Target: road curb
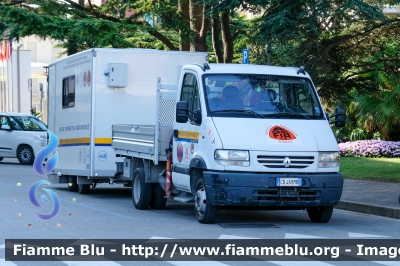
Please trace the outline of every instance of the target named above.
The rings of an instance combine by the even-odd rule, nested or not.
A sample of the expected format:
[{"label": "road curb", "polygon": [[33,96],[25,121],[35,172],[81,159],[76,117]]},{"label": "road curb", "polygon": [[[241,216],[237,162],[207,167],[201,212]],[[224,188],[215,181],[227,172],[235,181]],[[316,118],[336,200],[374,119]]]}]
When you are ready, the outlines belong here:
[{"label": "road curb", "polygon": [[366,204],[362,204],[354,202],[348,201],[340,201],[338,205],[334,208],[340,209],[363,213],[380,216],[398,219],[400,219],[400,209],[390,208],[379,206]]}]

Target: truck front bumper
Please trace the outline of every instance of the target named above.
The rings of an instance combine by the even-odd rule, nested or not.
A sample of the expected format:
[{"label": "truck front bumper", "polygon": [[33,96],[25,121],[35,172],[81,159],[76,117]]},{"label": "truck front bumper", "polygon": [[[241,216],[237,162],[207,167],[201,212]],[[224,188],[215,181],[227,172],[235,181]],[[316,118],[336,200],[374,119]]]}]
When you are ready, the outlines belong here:
[{"label": "truck front bumper", "polygon": [[[259,174],[255,173],[204,171],[203,174],[206,186],[207,199],[209,199],[213,205],[226,206],[242,206],[269,207],[272,209],[295,209],[316,206],[333,206],[337,205],[341,197],[343,185],[343,175],[334,173],[330,174]],[[301,186],[293,187],[282,187],[276,186],[276,178],[301,178],[302,182]]]}]

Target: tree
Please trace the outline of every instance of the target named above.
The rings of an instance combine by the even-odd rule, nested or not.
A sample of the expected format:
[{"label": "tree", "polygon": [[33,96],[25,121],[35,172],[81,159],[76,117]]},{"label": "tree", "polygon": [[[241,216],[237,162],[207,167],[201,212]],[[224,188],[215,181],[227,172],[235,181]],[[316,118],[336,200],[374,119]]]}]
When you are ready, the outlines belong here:
[{"label": "tree", "polygon": [[[143,43],[148,40],[152,43],[162,43],[157,47],[172,50],[208,51],[207,36],[210,32],[211,16],[209,12],[212,6],[202,1],[188,0],[162,0],[158,1],[138,0],[108,0],[100,7],[93,5],[90,0],[85,6],[81,0],[77,3],[71,0],[60,1],[56,0],[16,0],[12,1],[0,0],[0,32],[11,28],[10,37],[21,37],[34,34],[40,37],[49,37],[61,41],[63,47],[67,49],[69,54],[93,47],[105,47],[109,46],[117,48],[135,47],[143,45],[149,46]],[[233,43],[238,35],[230,32],[230,11],[226,10],[222,13],[213,16],[221,16],[221,32],[215,30],[214,35],[217,40],[222,34],[224,49],[224,62],[231,62],[233,57]],[[145,17],[152,17],[162,22],[152,25]],[[216,54],[221,54],[218,49]]]},{"label": "tree", "polygon": [[[255,43],[262,46],[258,51],[265,49],[265,44],[271,41],[273,45],[273,64],[278,65],[300,66],[304,65],[308,73],[312,76],[321,96],[329,101],[337,100],[343,103],[347,102],[349,98],[348,92],[355,87],[361,93],[371,92],[376,86],[368,77],[361,75],[372,70],[372,66],[378,62],[369,62],[364,59],[371,56],[383,47],[385,41],[381,36],[388,32],[385,36],[398,36],[400,32],[400,18],[386,18],[380,8],[384,3],[390,2],[394,3],[400,1],[376,1],[348,0],[319,1],[309,0],[248,0],[244,1],[236,0],[234,1],[221,1],[213,8],[217,10],[234,9],[244,9],[263,14],[255,21],[254,33]],[[380,58],[379,62],[389,62],[394,65],[400,65],[400,58]],[[381,69],[388,73],[389,69]]]}]

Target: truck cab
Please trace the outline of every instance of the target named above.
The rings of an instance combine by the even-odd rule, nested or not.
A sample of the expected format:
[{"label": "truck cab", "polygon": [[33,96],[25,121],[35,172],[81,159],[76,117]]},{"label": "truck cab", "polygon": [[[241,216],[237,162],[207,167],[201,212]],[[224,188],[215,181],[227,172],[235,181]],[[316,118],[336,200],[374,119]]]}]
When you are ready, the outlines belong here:
[{"label": "truck cab", "polygon": [[345,116],[345,109],[339,106],[335,115],[336,121],[330,122],[330,117],[326,115],[314,85],[309,75],[302,69],[291,67],[281,67],[257,65],[209,64],[203,65],[187,65],[183,67],[177,93],[176,116],[173,126],[172,165],[171,172],[173,185],[176,189],[194,197],[196,218],[202,223],[211,223],[216,219],[219,208],[230,206],[246,206],[250,208],[271,209],[306,209],[312,222],[326,223],[330,220],[334,206],[339,202],[342,193],[343,177],[339,172],[339,152],[336,140],[329,124],[334,122],[336,127],[344,126]]}]

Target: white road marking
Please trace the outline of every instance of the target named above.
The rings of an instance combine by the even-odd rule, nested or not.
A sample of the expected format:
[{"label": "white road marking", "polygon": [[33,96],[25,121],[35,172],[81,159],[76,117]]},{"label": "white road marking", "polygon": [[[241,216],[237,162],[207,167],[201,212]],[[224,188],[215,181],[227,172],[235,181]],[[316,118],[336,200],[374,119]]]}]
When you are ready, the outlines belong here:
[{"label": "white road marking", "polygon": [[369,234],[353,233],[349,232],[349,238],[388,238],[388,236],[376,235]]},{"label": "white road marking", "polygon": [[[228,264],[221,263],[217,261],[164,261],[166,262],[173,265],[180,266],[184,266],[188,265],[193,266],[228,266]],[[160,237],[156,236],[153,236],[149,239],[173,239],[175,238]]]},{"label": "white road marking", "polygon": [[333,264],[324,263],[324,262],[315,261],[311,261],[307,260],[309,261],[268,261],[268,262],[276,264],[282,266],[294,266],[292,265],[301,266],[333,266]]},{"label": "white road marking", "polygon": [[72,266],[110,266],[120,266],[121,264],[116,263],[112,261],[61,261],[67,265]]},{"label": "white road marking", "polygon": [[323,237],[309,235],[306,235],[296,234],[286,233],[285,235],[285,239],[310,239],[321,238],[325,238]]},{"label": "white road marking", "polygon": [[233,235],[227,235],[223,234],[217,239],[258,239],[260,238],[246,237],[239,236]]},{"label": "white road marking", "polygon": [[18,265],[10,261],[5,261],[5,260],[4,258],[0,258],[0,265],[3,266],[11,266]]},{"label": "white road marking", "polygon": [[372,261],[372,262],[383,265],[390,266],[398,266],[399,264],[399,262],[397,261]]}]

